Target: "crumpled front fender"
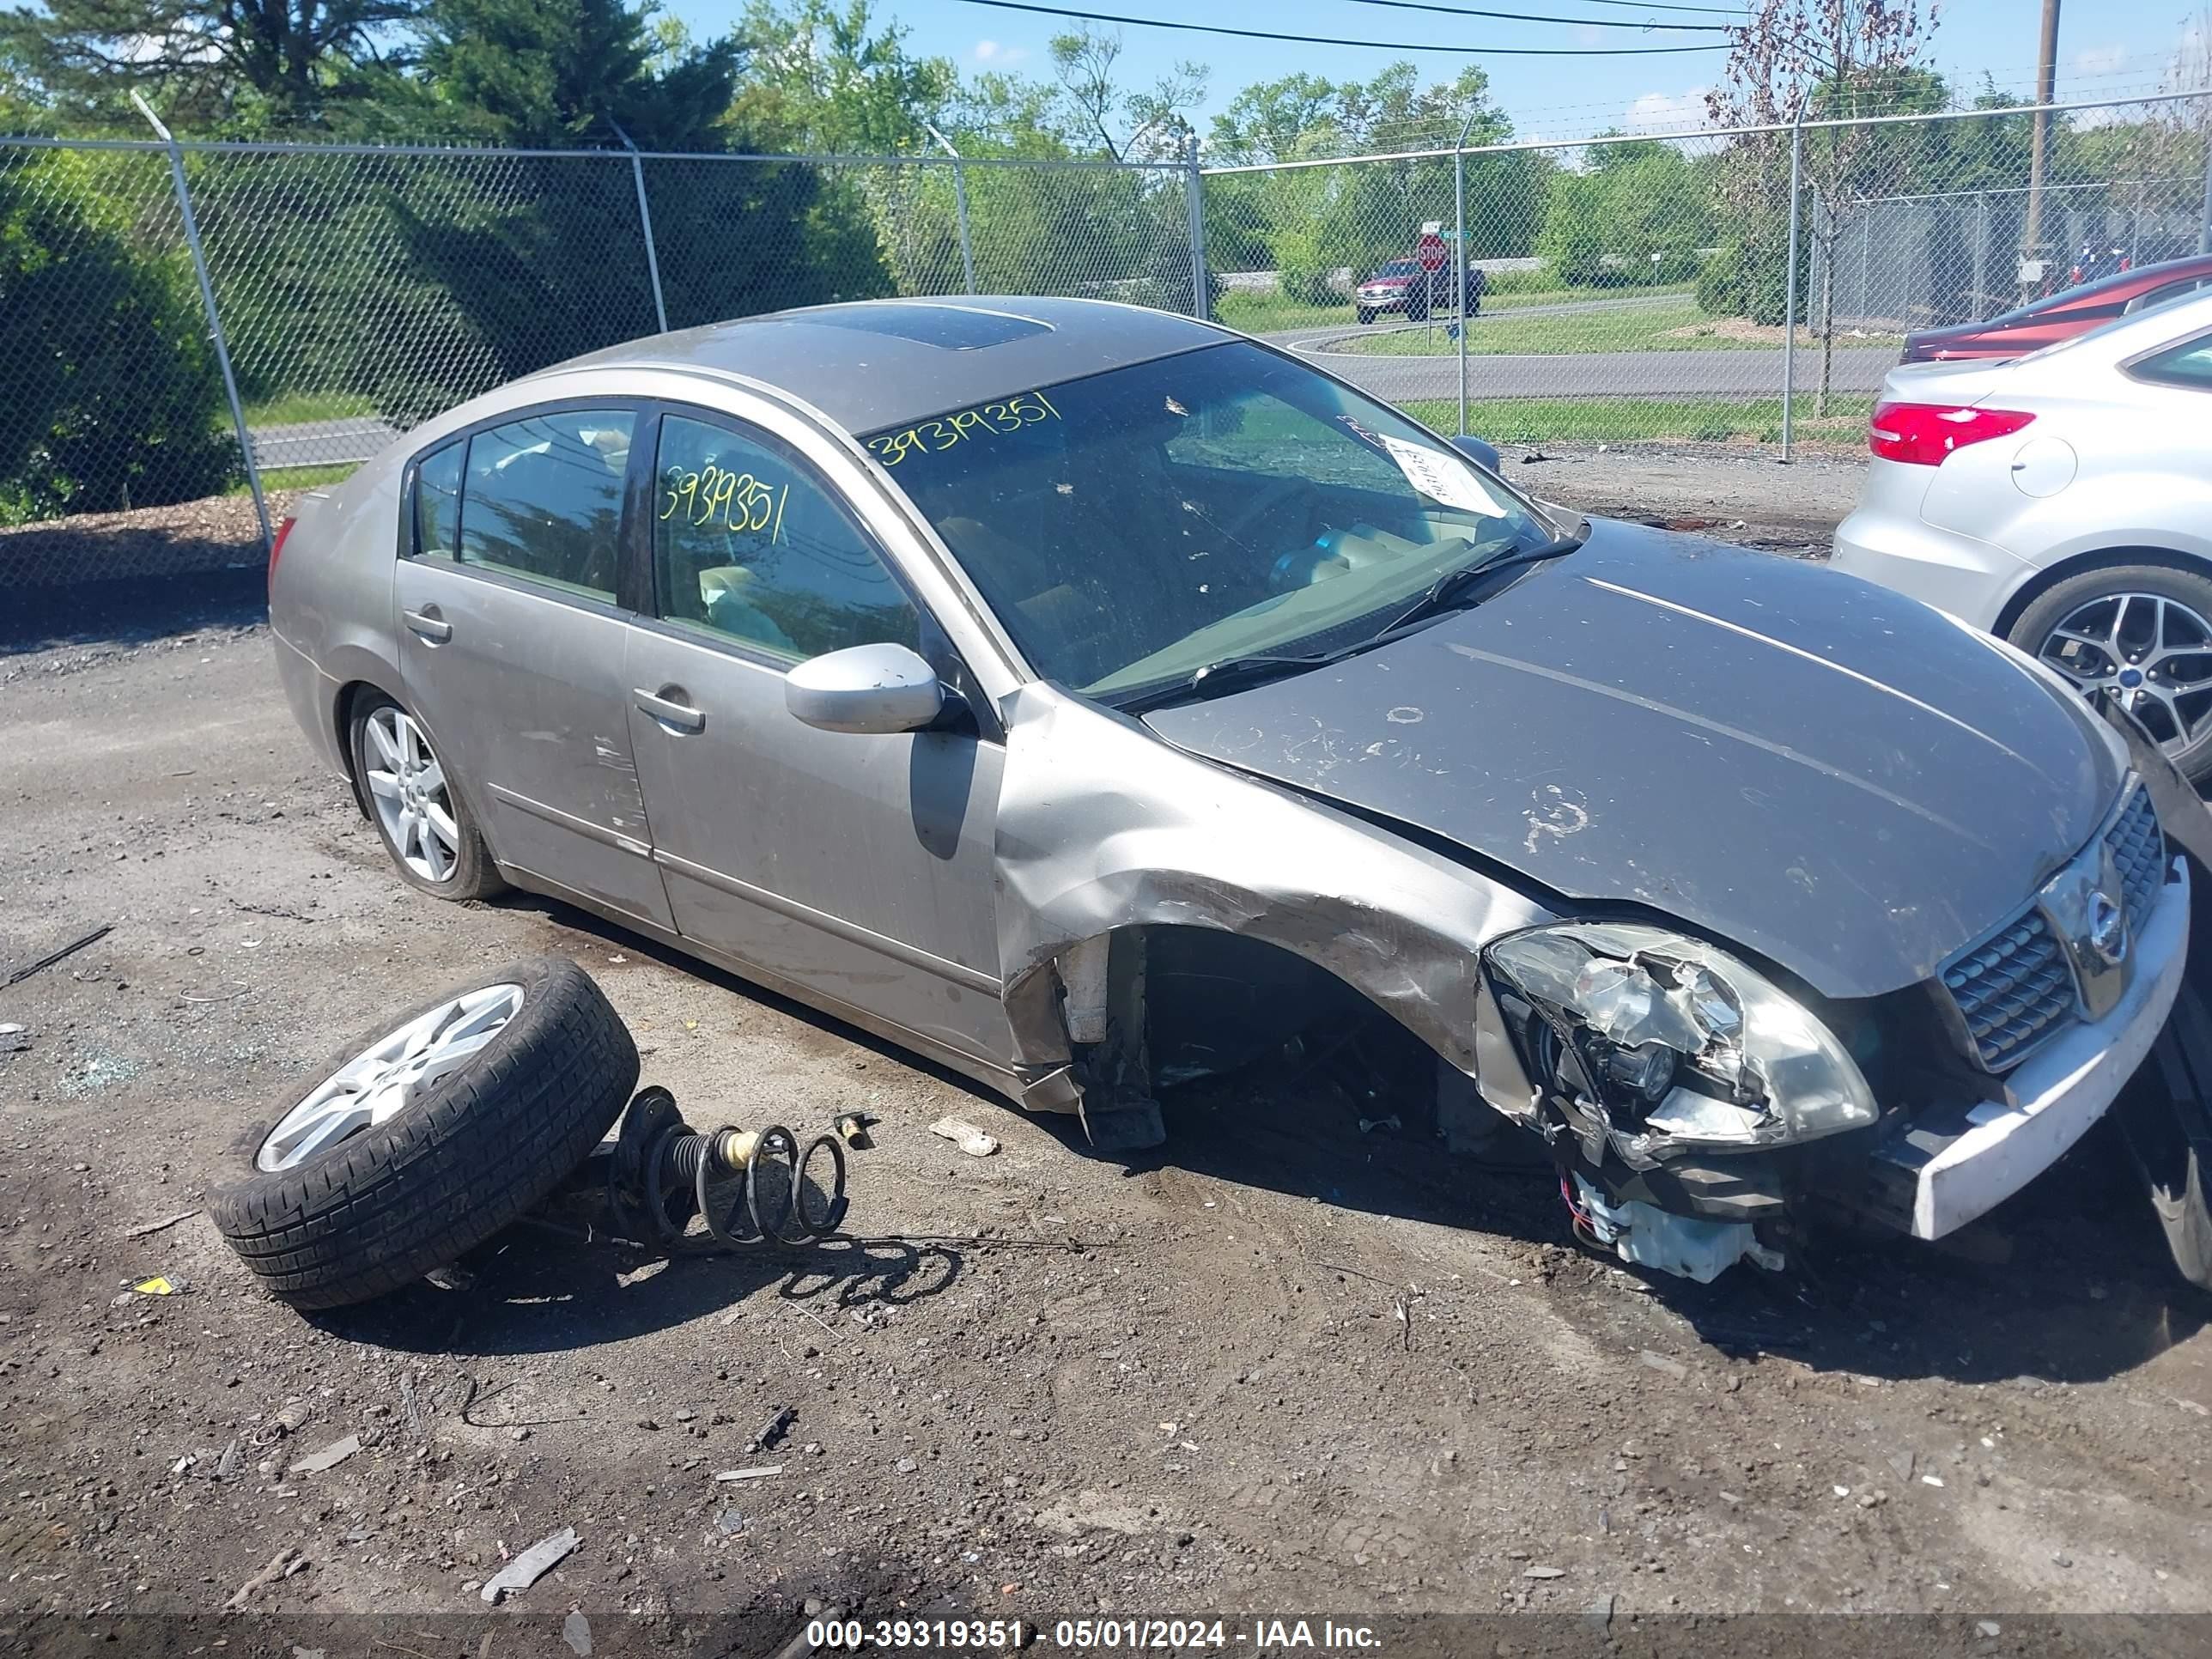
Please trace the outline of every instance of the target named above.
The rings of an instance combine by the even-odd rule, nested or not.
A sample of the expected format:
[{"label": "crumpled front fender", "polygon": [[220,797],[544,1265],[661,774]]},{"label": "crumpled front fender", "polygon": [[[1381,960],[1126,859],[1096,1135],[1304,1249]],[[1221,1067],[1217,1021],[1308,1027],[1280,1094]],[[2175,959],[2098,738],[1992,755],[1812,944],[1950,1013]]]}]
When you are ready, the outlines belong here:
[{"label": "crumpled front fender", "polygon": [[1337,810],[1171,747],[1135,719],[1091,704],[1048,684],[1030,683],[1006,699],[1007,746],[996,830],[1000,957],[1018,1064],[1034,1075],[1072,1059],[1054,963],[1074,947],[1126,928],[1162,925],[1217,928],[1274,945],[1315,963],[1364,995],[1462,1072],[1474,1073],[1477,953],[1490,938],[1548,919],[1550,913],[1480,873]]}]

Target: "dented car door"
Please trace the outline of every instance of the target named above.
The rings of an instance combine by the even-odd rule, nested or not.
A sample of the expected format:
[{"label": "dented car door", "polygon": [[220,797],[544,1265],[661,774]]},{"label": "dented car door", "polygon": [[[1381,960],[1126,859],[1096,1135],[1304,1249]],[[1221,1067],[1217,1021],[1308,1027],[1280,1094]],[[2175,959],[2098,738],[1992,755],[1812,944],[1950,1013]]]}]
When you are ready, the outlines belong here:
[{"label": "dented car door", "polygon": [[631,756],[623,658],[627,613],[620,602],[620,520],[635,410],[563,407],[543,410],[463,435],[416,463],[416,523],[395,581],[401,669],[410,702],[431,733],[441,760],[472,784],[502,863],[631,918],[665,927],[672,923]]}]

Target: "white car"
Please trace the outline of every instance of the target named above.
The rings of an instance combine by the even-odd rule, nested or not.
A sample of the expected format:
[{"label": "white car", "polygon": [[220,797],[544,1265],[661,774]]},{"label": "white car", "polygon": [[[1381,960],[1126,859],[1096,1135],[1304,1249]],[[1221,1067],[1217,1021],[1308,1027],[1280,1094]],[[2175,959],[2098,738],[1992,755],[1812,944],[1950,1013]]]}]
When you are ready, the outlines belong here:
[{"label": "white car", "polygon": [[2112,687],[2193,781],[2212,781],[2212,293],[2169,302],[2014,361],[1903,365],[1888,372],[1871,423],[1872,460],[1861,501],[1835,537],[1833,566],[1899,590],[2013,641],[2086,691]]}]

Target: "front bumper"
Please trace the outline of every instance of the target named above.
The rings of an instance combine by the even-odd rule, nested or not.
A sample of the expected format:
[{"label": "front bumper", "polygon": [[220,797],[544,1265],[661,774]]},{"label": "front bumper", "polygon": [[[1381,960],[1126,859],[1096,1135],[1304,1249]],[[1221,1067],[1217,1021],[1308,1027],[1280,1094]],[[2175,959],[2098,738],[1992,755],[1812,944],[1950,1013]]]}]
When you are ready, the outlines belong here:
[{"label": "front bumper", "polygon": [[1363,293],[1356,295],[1356,308],[1376,312],[1402,309],[1406,307],[1411,289],[1393,289],[1384,294],[1370,295]]},{"label": "front bumper", "polygon": [[1924,1110],[1889,1138],[1874,1156],[1876,1189],[1885,1195],[1878,1211],[1921,1239],[1940,1238],[1986,1213],[2057,1161],[2103,1115],[2145,1059],[2166,1023],[2179,989],[2187,957],[2191,884],[2185,860],[2172,859],[2160,902],[2131,947],[2136,970],[2119,1002],[2102,1021],[2069,1027],[2005,1077],[2005,1100]]}]

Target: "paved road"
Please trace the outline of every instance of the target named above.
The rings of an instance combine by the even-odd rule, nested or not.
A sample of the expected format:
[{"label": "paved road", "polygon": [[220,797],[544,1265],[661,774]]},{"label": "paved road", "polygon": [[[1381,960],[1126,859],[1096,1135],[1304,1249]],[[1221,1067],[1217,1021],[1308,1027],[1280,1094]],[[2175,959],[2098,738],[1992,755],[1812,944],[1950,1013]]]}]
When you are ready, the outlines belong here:
[{"label": "paved road", "polygon": [[372,458],[398,435],[398,429],[374,416],[251,428],[257,464],[264,470],[357,462]]},{"label": "paved road", "polygon": [[[1485,398],[1622,398],[1650,400],[1779,396],[1783,356],[1776,348],[1733,349],[1533,355],[1468,355],[1469,396]],[[1263,337],[1390,401],[1456,398],[1458,381],[1457,356],[1402,356],[1329,349],[1331,343],[1365,331],[1352,325],[1279,331]],[[1833,384],[1838,391],[1875,391],[1897,356],[1887,348],[1849,347],[1835,351]],[[1521,308],[1499,315],[1531,316],[1645,308],[1674,302],[1674,296],[1636,296],[1621,299]],[[1816,383],[1818,352],[1800,350],[1796,373],[1801,394]],[[1472,323],[1471,346],[1492,318],[1480,313]]]}]

